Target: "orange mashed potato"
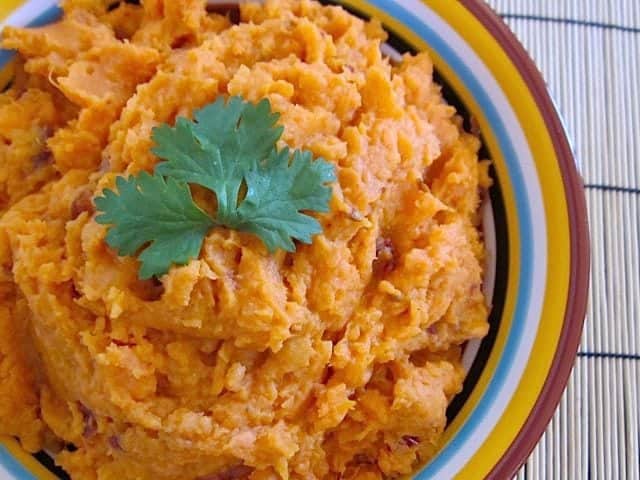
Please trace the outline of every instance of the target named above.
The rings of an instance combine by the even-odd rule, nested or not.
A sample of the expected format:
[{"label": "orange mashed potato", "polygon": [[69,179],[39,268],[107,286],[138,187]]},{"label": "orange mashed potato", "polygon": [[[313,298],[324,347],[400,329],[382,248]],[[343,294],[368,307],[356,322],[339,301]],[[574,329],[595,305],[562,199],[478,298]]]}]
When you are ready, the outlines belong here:
[{"label": "orange mashed potato", "polygon": [[[427,54],[406,57],[395,66],[380,54],[385,34],[377,22],[366,23],[337,7],[325,7],[311,1],[277,0],[241,6],[240,21],[207,10],[202,0],[145,0],[142,6],[98,0],[66,0],[63,20],[40,29],[5,28],[2,45],[20,52],[15,80],[0,101],[0,433],[17,437],[29,452],[47,448],[73,479],[252,479],[383,479],[410,474],[435,453],[446,422],[446,406],[461,388],[465,373],[460,360],[463,343],[486,334],[488,310],[482,292],[484,249],[478,228],[480,191],[489,184],[486,163],[478,161],[479,138],[463,131],[462,122],[432,79],[432,64]],[[281,144],[309,150],[335,164],[337,176],[329,213],[316,215],[324,228],[311,245],[297,245],[297,252],[269,254],[257,237],[217,227],[207,236],[199,258],[155,280],[139,281],[137,259],[120,257],[104,243],[106,228],[96,223],[92,199],[118,175],[152,170],[158,160],[151,152],[151,129],[212,102],[219,95],[237,95],[254,102],[267,97],[285,129]]]}]

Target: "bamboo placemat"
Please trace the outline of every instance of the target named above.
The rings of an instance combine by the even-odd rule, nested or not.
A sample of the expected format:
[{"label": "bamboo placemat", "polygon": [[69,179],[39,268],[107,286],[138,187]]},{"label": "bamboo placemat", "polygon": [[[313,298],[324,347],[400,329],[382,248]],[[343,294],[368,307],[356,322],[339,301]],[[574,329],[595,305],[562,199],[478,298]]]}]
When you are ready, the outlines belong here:
[{"label": "bamboo placemat", "polygon": [[517,477],[521,480],[640,479],[640,73],[640,0],[488,0],[489,4],[500,14],[520,39],[540,68],[567,126],[586,186],[592,246],[592,273],[589,309],[578,359],[558,410],[536,449]]}]

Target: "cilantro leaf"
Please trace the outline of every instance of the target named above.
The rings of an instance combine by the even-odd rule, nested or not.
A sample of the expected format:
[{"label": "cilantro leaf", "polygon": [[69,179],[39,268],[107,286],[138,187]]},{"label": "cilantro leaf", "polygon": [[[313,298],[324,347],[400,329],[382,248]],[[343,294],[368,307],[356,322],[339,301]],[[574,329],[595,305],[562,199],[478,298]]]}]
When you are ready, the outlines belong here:
[{"label": "cilantro leaf", "polygon": [[312,235],[322,232],[321,226],[316,219],[300,212],[302,210],[328,211],[328,204],[331,194],[331,189],[325,185],[335,179],[334,169],[332,165],[322,160],[313,161],[311,153],[307,152],[295,151],[290,162],[290,150],[286,148],[279,152],[273,151],[269,157],[255,168],[246,172],[247,194],[239,206],[230,225],[232,228],[253,233],[260,237],[271,252],[279,248],[289,251],[296,250],[290,236],[305,243],[310,243]]},{"label": "cilantro leaf", "polygon": [[179,117],[174,128],[164,125],[153,130],[152,137],[156,144],[152,152],[166,161],[157,165],[155,172],[187,182],[198,184],[215,192],[218,203],[218,222],[225,224],[230,223],[238,201],[238,196],[245,172],[253,168],[274,149],[275,144],[282,134],[284,128],[275,126],[280,115],[271,113],[269,100],[263,100],[256,105],[244,101],[239,97],[231,97],[226,104],[221,96],[213,103],[193,113],[195,122]]},{"label": "cilantro leaf", "polygon": [[[204,237],[212,227],[219,225],[254,234],[260,237],[270,252],[280,248],[289,251],[295,250],[294,239],[310,244],[313,235],[322,232],[319,222],[304,211],[327,212],[332,189],[328,184],[336,179],[333,165],[320,158],[314,160],[310,152],[285,149],[278,151],[276,145],[284,130],[276,125],[279,115],[271,112],[269,101],[264,100],[255,105],[233,96],[226,103],[222,98],[194,113],[194,120],[178,118],[174,127],[164,125],[154,128],[152,135],[155,145],[152,151],[163,160],[156,166],[154,175],[144,173],[128,178],[118,177],[116,181],[117,193],[107,189],[94,202],[101,213],[95,220],[111,226],[105,241],[122,255],[133,255],[140,251],[141,279],[163,274],[174,264],[184,264],[199,254]],[[216,217],[212,219],[194,202],[188,184],[196,184],[215,192],[217,203]]]},{"label": "cilantro leaf", "polygon": [[94,203],[101,214],[96,217],[97,223],[111,225],[105,241],[121,255],[132,255],[143,248],[139,258],[142,263],[139,274],[140,278],[145,279],[166,273],[172,264],[182,265],[198,256],[205,235],[216,223],[196,205],[186,184],[171,178],[167,178],[142,172],[137,176],[125,177],[117,177],[116,182],[118,193],[108,189],[103,190],[103,196],[96,198]]},{"label": "cilantro leaf", "polygon": [[[152,151],[165,161],[156,165],[156,173],[203,186],[215,192],[218,201],[217,222],[230,228],[253,233],[261,238],[270,251],[280,248],[290,251],[296,249],[291,238],[309,243],[313,234],[320,233],[321,229],[317,220],[299,211],[304,210],[327,211],[331,190],[326,184],[335,180],[334,167],[323,159],[313,160],[310,152],[295,151],[292,155],[288,148],[279,152],[274,148],[284,129],[275,125],[279,116],[271,112],[269,100],[263,100],[256,105],[244,101],[239,97],[231,97],[226,104],[222,98],[194,113],[194,122],[180,117],[173,128],[166,125],[153,129],[153,139],[157,145]],[[246,197],[239,202],[239,193],[244,181],[247,187]]]}]

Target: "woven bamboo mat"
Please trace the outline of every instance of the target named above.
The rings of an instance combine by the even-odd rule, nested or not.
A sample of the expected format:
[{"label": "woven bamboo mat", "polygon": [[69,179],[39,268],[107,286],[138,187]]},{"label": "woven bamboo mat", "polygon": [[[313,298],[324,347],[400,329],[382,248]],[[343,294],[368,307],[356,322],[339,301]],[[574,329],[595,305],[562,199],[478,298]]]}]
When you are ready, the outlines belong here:
[{"label": "woven bamboo mat", "polygon": [[500,14],[520,39],[540,68],[567,126],[586,186],[592,245],[592,275],[589,308],[579,355],[567,389],[552,422],[528,462],[517,476],[519,480],[640,479],[640,18],[640,0],[488,0],[489,4]]}]

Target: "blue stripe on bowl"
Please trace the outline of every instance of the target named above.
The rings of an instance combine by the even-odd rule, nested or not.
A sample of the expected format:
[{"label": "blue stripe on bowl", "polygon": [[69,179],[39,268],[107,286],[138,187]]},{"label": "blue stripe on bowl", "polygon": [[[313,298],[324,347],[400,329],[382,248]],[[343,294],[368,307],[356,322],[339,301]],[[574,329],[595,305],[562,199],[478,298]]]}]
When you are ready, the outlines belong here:
[{"label": "blue stripe on bowl", "polygon": [[530,303],[530,295],[533,279],[533,257],[527,252],[532,252],[533,225],[524,177],[514,148],[504,124],[495,106],[473,73],[448,43],[425,23],[401,6],[387,0],[368,0],[375,7],[386,12],[409,28],[420,37],[445,60],[470,92],[484,113],[492,128],[504,157],[509,171],[509,176],[514,188],[521,245],[519,255],[521,266],[520,272],[510,272],[519,275],[519,284],[513,321],[502,356],[495,372],[478,404],[460,430],[429,464],[418,474],[417,479],[425,480],[435,478],[456,452],[465,444],[473,441],[472,437],[481,422],[486,416],[493,400],[504,386],[506,377],[514,361],[524,334],[524,321],[519,320],[526,318]]}]

